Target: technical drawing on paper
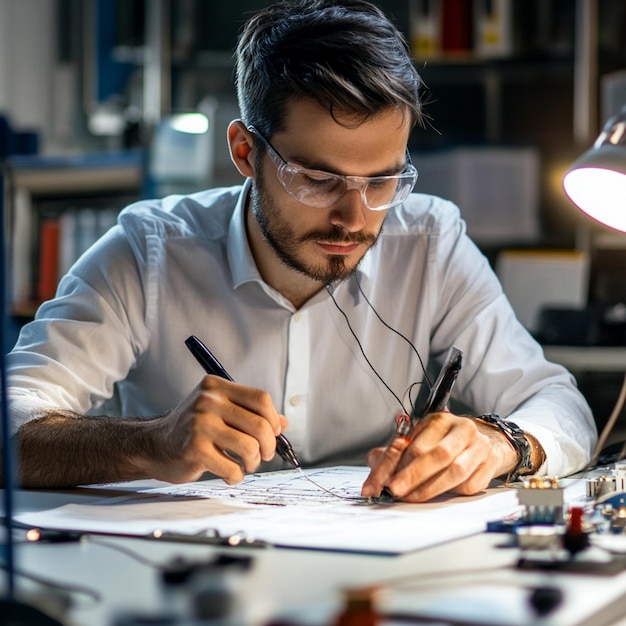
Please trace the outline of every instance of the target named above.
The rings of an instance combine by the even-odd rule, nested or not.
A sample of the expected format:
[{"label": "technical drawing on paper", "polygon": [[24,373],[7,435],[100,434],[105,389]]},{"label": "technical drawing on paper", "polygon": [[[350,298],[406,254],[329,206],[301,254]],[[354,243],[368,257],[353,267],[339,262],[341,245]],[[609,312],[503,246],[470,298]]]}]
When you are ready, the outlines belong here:
[{"label": "technical drawing on paper", "polygon": [[250,504],[275,505],[288,505],[299,504],[304,505],[348,503],[368,503],[360,494],[361,486],[369,472],[369,468],[337,466],[338,467],[303,470],[319,487],[307,480],[300,471],[296,470],[251,474],[247,476],[242,483],[235,485],[227,485],[220,479],[190,483],[178,486],[174,485],[150,491],[175,495],[211,498],[234,498]]}]

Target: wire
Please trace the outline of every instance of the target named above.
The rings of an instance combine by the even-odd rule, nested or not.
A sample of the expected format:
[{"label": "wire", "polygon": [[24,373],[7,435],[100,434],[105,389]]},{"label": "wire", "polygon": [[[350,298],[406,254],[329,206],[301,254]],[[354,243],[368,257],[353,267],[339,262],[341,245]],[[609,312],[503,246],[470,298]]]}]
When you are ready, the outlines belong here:
[{"label": "wire", "polygon": [[377,371],[372,364],[365,353],[365,352],[359,339],[354,331],[347,315],[341,308],[334,297],[333,291],[331,286],[327,285],[326,288],[333,302],[338,310],[343,316],[350,331],[358,346],[363,357],[369,366],[370,368],[380,381],[393,396],[401,407],[404,412],[407,413],[407,411],[403,404],[401,399],[398,396],[385,381]]},{"label": "wire", "polygon": [[338,498],[351,501],[365,503],[374,503],[375,499],[367,497],[359,496],[346,496],[335,492],[321,485],[308,476],[301,468],[297,468],[302,476],[315,486],[318,488],[331,495]]},{"label": "wire", "polygon": [[[428,384],[429,388],[431,388],[432,384],[428,376],[427,371],[420,354],[414,344],[402,333],[390,325],[384,320],[382,318],[372,304],[363,290],[357,275],[354,275],[359,291],[371,309],[382,324],[391,331],[403,339],[412,349],[418,359],[424,375],[425,379]],[[420,383],[413,383],[413,385]]]},{"label": "wire", "polygon": [[[21,569],[14,568],[13,573],[17,576],[27,579],[49,588],[68,592],[81,594],[87,596],[96,603],[100,603],[104,600],[102,594],[94,588],[66,583],[61,583]],[[0,563],[0,569],[6,569],[6,563]]]},{"label": "wire", "polygon": [[157,561],[151,560],[145,557],[140,553],[125,546],[118,545],[108,541],[95,538],[93,535],[90,535],[89,542],[109,549],[117,551],[129,557],[142,564],[157,570],[163,570],[165,566]]},{"label": "wire", "polygon": [[[334,288],[330,285],[326,285],[326,289],[330,296],[334,304],[344,318],[349,329],[358,346],[363,357],[373,372],[385,387],[393,396],[399,404],[405,414],[409,414],[404,403],[405,397],[411,407],[413,413],[415,413],[415,405],[411,396],[411,392],[414,386],[423,384],[416,382],[412,383],[405,392],[402,399],[394,392],[374,367],[365,353],[364,349],[351,324],[347,315],[340,307],[334,296]],[[385,321],[375,308],[363,290],[359,280],[355,273],[354,277],[360,293],[379,321],[389,330],[401,338],[410,346],[417,357],[421,367],[425,380],[431,389],[432,384],[429,378],[422,358],[414,344],[403,334]]]},{"label": "wire", "polygon": [[415,382],[410,384],[405,393],[403,397],[403,402],[405,397],[409,398],[408,399],[409,404],[413,407],[415,406],[413,399],[411,397],[411,393],[414,387],[423,385],[419,382]]}]

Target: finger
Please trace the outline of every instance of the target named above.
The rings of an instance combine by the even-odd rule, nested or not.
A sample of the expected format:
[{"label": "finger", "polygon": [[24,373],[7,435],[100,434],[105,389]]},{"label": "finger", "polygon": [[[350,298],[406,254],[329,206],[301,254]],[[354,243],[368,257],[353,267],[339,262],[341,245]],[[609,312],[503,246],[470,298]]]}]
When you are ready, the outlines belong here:
[{"label": "finger", "polygon": [[244,472],[239,462],[223,450],[210,441],[196,441],[192,439],[182,454],[174,459],[169,459],[154,466],[152,474],[155,479],[162,480],[173,483],[179,483],[192,482],[200,479],[204,473],[209,472],[223,479],[229,484],[234,484],[242,481],[244,477]]},{"label": "finger", "polygon": [[280,432],[275,434],[277,435],[282,433],[288,429],[289,423],[289,421],[283,414],[279,415],[280,423]]},{"label": "finger", "polygon": [[369,468],[373,468],[380,462],[381,458],[385,451],[385,447],[378,447],[380,448],[375,448],[369,451],[366,456],[366,462]]},{"label": "finger", "polygon": [[487,470],[486,464],[481,464],[470,449],[464,451],[442,469],[424,480],[418,485],[407,492],[403,492],[401,487],[395,485],[391,487],[399,499],[406,502],[426,502],[444,493],[452,491],[461,495],[468,495],[476,493],[488,485]]},{"label": "finger", "polygon": [[274,433],[274,437],[282,433],[282,424],[281,417],[274,406],[270,395],[266,391],[256,388],[244,385],[221,378],[212,376],[207,376],[204,380],[208,391],[216,387],[222,389],[229,399],[235,404],[251,412],[264,418],[270,425]]},{"label": "finger", "polygon": [[245,477],[245,473],[255,470],[249,470],[242,466],[238,459],[230,454],[227,450],[222,449],[218,446],[212,446],[210,453],[203,455],[203,458],[208,459],[205,465],[204,472],[209,472],[223,479],[227,484],[232,485],[242,482]]},{"label": "finger", "polygon": [[[227,460],[236,459],[238,464],[242,466],[245,472],[250,473],[256,471],[261,463],[262,457],[259,441],[251,435],[239,431],[232,428],[224,427],[218,430],[214,435],[210,444],[207,440],[208,445],[213,447],[218,451],[219,455],[212,454],[213,457],[218,456],[219,463],[222,464]],[[230,464],[227,464],[232,472],[233,469]],[[210,455],[211,450],[208,448]]]},{"label": "finger", "polygon": [[[260,453],[260,458],[267,461],[271,460],[275,454],[276,442],[275,430],[265,417],[246,407],[246,402],[249,398],[245,393],[249,388],[242,387],[243,393],[234,398],[231,390],[225,394],[221,388],[216,389],[210,380],[208,385],[204,385],[202,390],[193,408],[196,413],[196,418],[207,436],[211,439],[218,435],[212,433],[220,433],[221,440],[219,444],[225,449],[228,445],[236,445],[237,453],[241,456],[245,466],[258,466],[256,455]],[[237,432],[251,436],[256,441],[258,448],[254,447],[254,455],[250,447],[250,443],[235,437]],[[219,426],[223,423],[233,432],[226,431]],[[277,413],[276,417],[280,425],[280,419]]]},{"label": "finger", "polygon": [[394,437],[390,444],[382,452],[373,454],[377,459],[376,465],[372,469],[369,475],[363,484],[361,492],[363,497],[374,497],[379,495],[387,484],[388,480],[393,474],[398,463],[409,444],[408,438],[402,437]]},{"label": "finger", "polygon": [[490,484],[493,478],[493,469],[490,463],[481,463],[469,478],[458,485],[453,490],[453,492],[459,495],[464,495],[466,496],[473,495],[487,488]]},{"label": "finger", "polygon": [[[417,493],[421,501],[429,495],[434,498],[435,492],[443,485],[443,490],[455,487],[484,459],[486,452],[475,446],[477,430],[464,418],[460,418],[443,412],[433,415],[419,424],[412,441],[400,460],[394,474],[389,480],[388,487],[397,496],[404,499],[407,495],[413,492]],[[463,456],[470,447],[473,451],[470,456]]]},{"label": "finger", "polygon": [[[368,465],[373,468],[363,485],[362,492],[363,497],[373,497],[379,495],[384,487],[388,487],[395,496],[396,492],[390,479],[401,469],[411,464],[417,456],[432,448],[439,440],[441,436],[429,423],[435,421],[430,415],[429,418],[417,424],[409,437],[396,436],[387,448],[373,449],[368,456]],[[448,415],[447,413],[433,415]],[[408,450],[413,450],[409,455]]]}]

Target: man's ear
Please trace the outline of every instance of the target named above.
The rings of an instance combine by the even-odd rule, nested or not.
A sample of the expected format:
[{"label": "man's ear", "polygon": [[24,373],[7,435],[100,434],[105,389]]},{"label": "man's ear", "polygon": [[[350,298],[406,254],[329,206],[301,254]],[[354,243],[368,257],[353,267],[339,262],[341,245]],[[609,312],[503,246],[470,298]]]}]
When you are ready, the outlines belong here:
[{"label": "man's ear", "polygon": [[240,120],[233,120],[228,127],[228,142],[231,159],[238,170],[243,176],[253,178],[255,174],[253,156],[252,152],[254,147],[254,137],[247,129],[244,123]]}]

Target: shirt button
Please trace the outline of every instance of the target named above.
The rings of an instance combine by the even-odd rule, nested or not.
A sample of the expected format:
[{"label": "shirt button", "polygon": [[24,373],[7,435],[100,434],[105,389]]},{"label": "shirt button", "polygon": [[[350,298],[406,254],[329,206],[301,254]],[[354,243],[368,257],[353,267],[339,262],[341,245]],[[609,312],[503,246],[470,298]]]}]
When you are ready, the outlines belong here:
[{"label": "shirt button", "polygon": [[299,405],[300,401],[300,396],[298,395],[292,395],[289,401],[291,406],[295,407]]},{"label": "shirt button", "polygon": [[299,312],[298,312],[294,314],[293,318],[295,322],[301,321],[300,320],[302,316],[303,315]]}]

